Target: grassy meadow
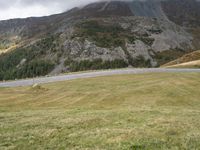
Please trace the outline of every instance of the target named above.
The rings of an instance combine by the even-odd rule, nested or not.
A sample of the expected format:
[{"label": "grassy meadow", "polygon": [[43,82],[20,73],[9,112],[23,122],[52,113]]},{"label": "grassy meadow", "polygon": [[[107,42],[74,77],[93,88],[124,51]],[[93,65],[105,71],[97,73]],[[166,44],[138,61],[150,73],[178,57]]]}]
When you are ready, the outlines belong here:
[{"label": "grassy meadow", "polygon": [[46,84],[34,88],[30,87],[8,88],[0,88],[0,150],[17,149],[21,150],[34,149],[40,150],[47,149],[54,149],[85,150],[181,150],[200,150],[200,73],[147,73],[149,74],[131,75],[121,75],[73,80],[69,81]]}]

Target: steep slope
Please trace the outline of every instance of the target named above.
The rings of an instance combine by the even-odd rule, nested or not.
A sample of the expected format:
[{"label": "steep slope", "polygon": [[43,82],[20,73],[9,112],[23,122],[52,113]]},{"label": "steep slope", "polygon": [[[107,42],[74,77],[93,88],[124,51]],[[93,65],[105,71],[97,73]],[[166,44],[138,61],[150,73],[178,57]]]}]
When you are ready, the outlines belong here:
[{"label": "steep slope", "polygon": [[168,63],[162,66],[165,66],[163,67],[167,66],[178,65],[179,64],[186,63],[194,61],[196,61],[200,60],[200,50],[196,51],[195,51],[187,54],[183,56],[182,57]]},{"label": "steep slope", "polygon": [[135,1],[129,2],[130,4],[129,6],[131,10],[136,16],[151,17],[163,19],[167,19],[167,18],[164,12],[163,11],[162,6],[160,1],[152,0],[149,0],[145,1]]},{"label": "steep slope", "polygon": [[189,27],[199,27],[200,25],[200,2],[195,0],[169,0],[165,1],[162,1],[162,6],[163,10],[169,19],[170,20],[179,25]]},{"label": "steep slope", "polygon": [[[0,80],[5,79],[11,79],[36,76],[49,74],[55,74],[68,71],[75,71],[91,69],[98,69],[117,68],[130,66],[137,67],[153,67],[158,66],[174,59],[184,54],[189,50],[195,50],[199,46],[193,42],[198,40],[197,36],[193,36],[194,31],[200,26],[196,23],[192,26],[185,26],[185,24],[175,22],[170,13],[171,11],[182,15],[182,11],[175,11],[175,7],[171,7],[172,3],[171,0],[167,0],[163,2],[154,0],[147,1],[108,1],[93,3],[81,8],[76,8],[61,14],[45,17],[21,19],[17,19],[5,21],[0,21],[0,53],[7,52],[0,55]],[[190,15],[190,10],[194,9],[197,14],[199,13],[196,8],[199,3],[193,0],[188,3],[192,5],[188,8],[186,4],[181,4],[179,7],[187,9],[186,13]],[[192,24],[190,19],[186,17],[185,20]],[[166,59],[166,53],[170,54]],[[181,1],[176,0],[178,4]],[[195,21],[195,16],[192,14]]]},{"label": "steep slope", "polygon": [[133,16],[133,14],[129,7],[128,3],[127,2],[119,1],[102,1],[104,2],[99,2],[90,4],[86,6],[81,9],[77,10],[73,15],[77,16],[86,17],[101,17],[124,16]]},{"label": "steep slope", "polygon": [[192,61],[184,63],[177,64],[175,65],[165,66],[163,67],[172,68],[200,68],[200,60],[195,60],[197,61]]}]

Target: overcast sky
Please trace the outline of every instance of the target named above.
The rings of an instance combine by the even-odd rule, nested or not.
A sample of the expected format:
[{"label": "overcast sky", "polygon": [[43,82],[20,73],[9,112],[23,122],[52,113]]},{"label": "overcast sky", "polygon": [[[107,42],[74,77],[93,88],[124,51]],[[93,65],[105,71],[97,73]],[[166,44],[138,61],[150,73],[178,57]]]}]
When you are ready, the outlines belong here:
[{"label": "overcast sky", "polygon": [[60,13],[70,9],[76,6],[84,5],[91,2],[97,1],[99,0],[0,0],[0,20],[2,20],[14,18],[23,18],[33,16],[43,16],[58,13]]}]

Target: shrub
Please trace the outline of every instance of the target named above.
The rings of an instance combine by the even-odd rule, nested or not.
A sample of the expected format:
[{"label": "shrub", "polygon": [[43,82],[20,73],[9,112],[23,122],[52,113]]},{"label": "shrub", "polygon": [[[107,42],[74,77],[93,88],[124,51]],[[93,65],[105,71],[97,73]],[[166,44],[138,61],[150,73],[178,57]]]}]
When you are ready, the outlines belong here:
[{"label": "shrub", "polygon": [[65,60],[64,64],[65,66],[69,66],[73,61],[73,60],[69,58]]},{"label": "shrub", "polygon": [[132,60],[131,65],[134,67],[146,67],[150,68],[151,66],[151,62],[148,58],[147,60],[141,55],[139,56],[136,57],[136,58]]}]

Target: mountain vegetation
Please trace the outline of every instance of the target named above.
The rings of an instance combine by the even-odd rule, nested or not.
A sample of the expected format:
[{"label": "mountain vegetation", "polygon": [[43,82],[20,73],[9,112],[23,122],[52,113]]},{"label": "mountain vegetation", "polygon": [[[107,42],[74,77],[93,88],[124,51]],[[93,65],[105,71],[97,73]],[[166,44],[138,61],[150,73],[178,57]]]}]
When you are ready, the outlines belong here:
[{"label": "mountain vegetation", "polygon": [[199,50],[186,54],[179,58],[170,62],[167,62],[169,63],[162,65],[165,66],[170,66],[179,64],[184,63],[195,61],[200,60],[200,50]]},{"label": "mountain vegetation", "polygon": [[190,53],[188,53],[186,54],[177,59],[174,60],[163,65],[162,66],[162,67],[175,68],[200,68],[200,51],[198,50]]},{"label": "mountain vegetation", "polygon": [[54,63],[50,60],[45,60],[44,57],[49,50],[54,50],[52,49],[56,46],[50,42],[53,40],[51,36],[50,38],[44,39],[39,42],[35,45],[24,48],[19,48],[9,53],[2,54],[0,57],[0,80],[10,80],[23,78],[40,76],[48,74],[54,67]]},{"label": "mountain vegetation", "polygon": [[133,1],[107,1],[88,4],[88,5],[81,8],[75,8],[66,12],[59,14],[45,17],[20,19],[16,19],[0,21],[0,80],[6,80],[15,79],[52,74],[57,74],[63,72],[78,71],[82,70],[95,69],[120,68],[129,66],[136,67],[158,67],[176,59],[183,55],[200,48],[199,42],[200,38],[198,35],[200,26],[198,21],[200,14],[199,10],[200,2],[195,0],[189,0],[141,1]]},{"label": "mountain vegetation", "polygon": [[75,62],[71,61],[70,64],[69,64],[65,62],[65,64],[69,65],[69,70],[73,72],[80,71],[90,70],[107,69],[124,68],[128,67],[128,63],[123,60],[116,60],[118,59],[111,61],[104,61],[101,59],[96,59],[91,61],[89,60],[83,60],[79,62]]}]

